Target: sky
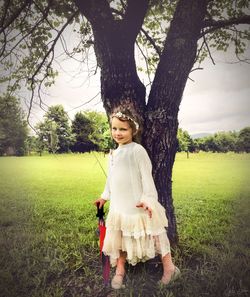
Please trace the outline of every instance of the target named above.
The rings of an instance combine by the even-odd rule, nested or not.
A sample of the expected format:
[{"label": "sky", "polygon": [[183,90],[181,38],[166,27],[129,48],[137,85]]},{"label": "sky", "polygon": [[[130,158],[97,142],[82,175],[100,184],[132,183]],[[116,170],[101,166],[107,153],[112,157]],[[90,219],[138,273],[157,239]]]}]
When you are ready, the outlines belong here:
[{"label": "sky", "polygon": [[[205,69],[195,71],[190,74],[192,80],[188,80],[184,92],[178,117],[179,121],[179,127],[187,131],[191,135],[199,133],[214,133],[220,131],[238,131],[243,128],[250,125],[250,64],[244,63],[228,63],[233,60],[232,54],[222,54],[214,53],[213,55],[216,65],[214,65],[209,58],[201,66]],[[67,112],[70,118],[73,119],[75,113],[79,111],[88,109],[100,111],[104,111],[100,96],[100,84],[99,71],[91,77],[88,76],[88,72],[85,65],[80,65],[72,61],[62,61],[57,66],[59,73],[55,85],[51,88],[46,90],[46,94],[43,95],[44,102],[48,105],[62,104]],[[30,121],[33,125],[42,119],[44,112],[38,106],[34,106],[31,116]],[[95,68],[95,59],[93,53],[88,62],[88,67]],[[145,82],[145,78],[141,73],[141,80]],[[250,49],[248,49],[247,56],[250,57]]]}]

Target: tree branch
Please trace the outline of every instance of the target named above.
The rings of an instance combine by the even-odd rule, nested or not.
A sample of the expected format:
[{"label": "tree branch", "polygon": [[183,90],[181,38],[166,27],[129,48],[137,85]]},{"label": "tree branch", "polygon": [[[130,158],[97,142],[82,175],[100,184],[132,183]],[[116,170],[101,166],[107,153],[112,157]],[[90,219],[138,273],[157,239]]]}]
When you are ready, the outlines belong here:
[{"label": "tree branch", "polygon": [[43,59],[39,65],[38,66],[31,79],[33,79],[38,73],[42,67],[44,63],[50,54],[51,53],[52,53],[56,44],[56,43],[65,29],[68,25],[73,19],[78,12],[77,10],[76,12],[71,15],[58,33],[58,34],[54,40],[52,45],[51,47],[45,55]]},{"label": "tree branch", "polygon": [[38,10],[43,16],[43,19],[46,20],[46,21],[49,25],[51,28],[52,29],[54,29],[54,27],[48,19],[47,16],[48,18],[48,12],[49,14],[50,7],[52,3],[52,0],[49,0],[48,3],[47,7],[44,9],[40,8],[40,7],[35,1],[34,4]]},{"label": "tree branch", "polygon": [[48,69],[52,63],[54,55],[54,50],[55,46],[61,35],[65,29],[68,25],[73,19],[78,12],[79,11],[76,11],[69,17],[67,21],[63,26],[56,37],[53,41],[52,45],[45,55],[44,56],[42,60],[39,64],[32,76],[32,77],[27,80],[31,82],[31,93],[30,104],[28,112],[27,119],[29,119],[31,111],[33,104],[34,97],[35,83],[35,78],[43,66],[46,60],[52,52],[52,57],[46,68],[46,72],[45,76],[47,76]]},{"label": "tree branch", "polygon": [[[23,41],[36,30],[39,25],[43,23],[44,20],[46,20],[49,13],[49,9],[50,9],[49,5],[48,5],[43,13],[43,17],[39,20],[38,21],[38,22],[34,24],[30,30],[17,41],[15,45],[13,45],[9,52],[4,55],[4,51],[2,51],[1,50],[0,57],[4,56],[3,57],[0,61],[0,63],[10,55],[11,55],[14,50],[15,49],[16,49],[19,44]],[[18,35],[13,38],[15,40],[21,33],[21,31]],[[11,42],[11,40],[6,40],[6,42]]]},{"label": "tree branch", "polygon": [[206,40],[206,36],[204,34],[203,39],[204,43],[206,47],[210,58],[213,64],[215,65],[215,63],[210,51],[208,44]]},{"label": "tree branch", "polygon": [[[27,6],[31,4],[32,2],[32,0],[26,0],[23,4],[23,5],[19,6],[21,7],[17,9],[6,23],[7,24],[1,24],[2,26],[0,28],[0,34],[9,26],[11,25],[22,12],[25,8]],[[3,23],[4,23],[5,15],[4,18],[2,22]],[[7,13],[7,12],[8,11],[4,12]],[[6,10],[8,9],[7,7]]]},{"label": "tree branch", "polygon": [[3,16],[0,22],[0,28],[3,28],[3,31],[6,29],[2,27],[4,26],[3,25],[5,21],[7,14],[8,8],[10,5],[10,0],[6,0],[8,1],[5,1],[5,3],[2,16]]},{"label": "tree branch", "polygon": [[131,35],[132,33],[135,39],[140,30],[147,11],[149,6],[149,0],[127,0],[127,8],[124,15],[123,19],[123,23],[125,24],[126,29],[129,33]]},{"label": "tree branch", "polygon": [[207,20],[204,20],[203,24],[203,28],[209,28],[203,31],[200,36],[201,37],[218,29],[228,27],[233,25],[246,24],[250,24],[250,15],[242,15],[244,16],[229,19],[225,20],[220,20],[216,21],[211,19]]},{"label": "tree branch", "polygon": [[[141,29],[140,29],[143,33],[147,39],[152,45],[156,51],[159,56],[161,55],[161,52],[159,48],[156,44],[152,37],[150,36],[146,30],[141,27]],[[111,11],[123,17],[124,17],[124,14],[118,10],[113,8],[111,8]]]},{"label": "tree branch", "polygon": [[145,29],[141,28],[141,30],[145,36],[152,45],[156,51],[160,58],[161,55],[161,51],[160,48],[159,48],[151,37],[147,32]]},{"label": "tree branch", "polygon": [[92,25],[94,27],[103,28],[104,25],[104,28],[106,24],[114,21],[114,20],[108,1],[104,0],[90,0],[86,1],[78,0],[74,0],[75,5],[79,8],[80,12],[87,18]]},{"label": "tree branch", "polygon": [[150,86],[152,85],[152,82],[150,76],[150,72],[148,64],[148,60],[146,56],[140,46],[136,40],[136,44],[142,55],[145,61],[146,66],[147,70],[147,74]]}]

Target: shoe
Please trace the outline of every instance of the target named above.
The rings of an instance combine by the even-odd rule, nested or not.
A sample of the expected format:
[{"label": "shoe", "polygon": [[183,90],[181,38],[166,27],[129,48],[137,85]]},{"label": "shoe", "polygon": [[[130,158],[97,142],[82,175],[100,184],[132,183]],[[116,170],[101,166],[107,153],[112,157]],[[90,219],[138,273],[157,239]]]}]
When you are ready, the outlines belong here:
[{"label": "shoe", "polygon": [[179,278],[181,273],[178,267],[175,266],[174,272],[172,274],[169,280],[168,279],[164,279],[164,275],[162,278],[158,283],[160,284],[158,285],[167,286],[171,284],[177,279]]},{"label": "shoe", "polygon": [[111,282],[111,287],[114,289],[120,289],[125,287],[125,285],[123,283],[124,275],[122,274],[115,274]]}]

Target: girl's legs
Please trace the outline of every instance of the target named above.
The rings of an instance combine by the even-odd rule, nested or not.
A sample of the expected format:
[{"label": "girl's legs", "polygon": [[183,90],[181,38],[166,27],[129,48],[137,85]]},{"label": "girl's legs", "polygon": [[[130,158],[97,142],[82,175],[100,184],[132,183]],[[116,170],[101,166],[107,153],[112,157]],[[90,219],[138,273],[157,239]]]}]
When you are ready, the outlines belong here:
[{"label": "girl's legs", "polygon": [[124,277],[125,272],[125,268],[126,256],[126,252],[122,252],[121,250],[120,255],[120,256],[117,261],[116,271],[116,275],[123,275]]},{"label": "girl's legs", "polygon": [[112,288],[117,289],[121,289],[123,285],[123,280],[125,273],[125,268],[126,256],[126,252],[122,252],[121,250],[120,255],[120,256],[117,260],[116,272],[115,275],[112,280],[111,284]]},{"label": "girl's legs", "polygon": [[163,275],[161,281],[161,283],[167,285],[171,281],[175,274],[175,273],[177,274],[179,270],[177,272],[176,269],[177,269],[173,263],[171,255],[171,253],[169,253],[162,257],[163,271]]}]

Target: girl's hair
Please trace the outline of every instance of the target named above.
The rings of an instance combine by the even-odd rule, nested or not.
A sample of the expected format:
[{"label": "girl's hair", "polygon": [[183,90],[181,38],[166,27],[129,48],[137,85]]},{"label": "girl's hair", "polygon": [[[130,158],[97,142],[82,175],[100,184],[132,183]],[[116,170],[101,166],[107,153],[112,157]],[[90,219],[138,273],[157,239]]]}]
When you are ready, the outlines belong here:
[{"label": "girl's hair", "polygon": [[133,141],[140,143],[140,138],[139,136],[141,131],[140,126],[138,121],[128,109],[123,110],[119,109],[120,110],[116,110],[111,116],[110,119],[110,123],[111,123],[113,118],[115,117],[124,122],[127,121],[132,130],[133,136]]}]

